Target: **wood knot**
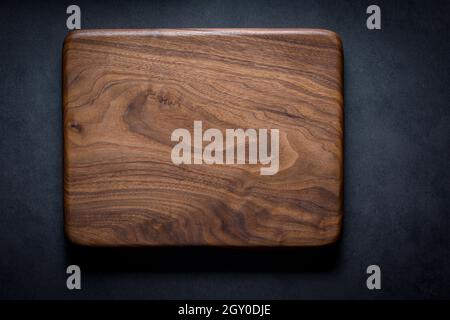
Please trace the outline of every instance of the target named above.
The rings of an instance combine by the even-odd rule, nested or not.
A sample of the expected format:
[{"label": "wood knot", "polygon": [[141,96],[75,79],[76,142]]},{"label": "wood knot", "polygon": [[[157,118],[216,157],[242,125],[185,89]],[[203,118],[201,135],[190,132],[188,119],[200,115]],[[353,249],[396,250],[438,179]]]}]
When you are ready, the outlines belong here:
[{"label": "wood knot", "polygon": [[178,101],[177,97],[170,93],[165,91],[161,91],[156,97],[157,101],[159,102],[160,108],[165,109],[178,106]]},{"label": "wood knot", "polygon": [[82,129],[80,124],[76,121],[70,121],[69,126],[69,128],[79,133]]}]

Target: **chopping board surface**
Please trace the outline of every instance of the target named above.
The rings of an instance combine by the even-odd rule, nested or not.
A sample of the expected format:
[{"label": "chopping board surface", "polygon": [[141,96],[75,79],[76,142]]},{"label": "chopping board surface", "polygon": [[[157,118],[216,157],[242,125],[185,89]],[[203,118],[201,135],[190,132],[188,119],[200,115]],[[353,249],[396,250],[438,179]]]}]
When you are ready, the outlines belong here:
[{"label": "chopping board surface", "polygon": [[165,246],[200,245],[231,246],[311,246],[332,243],[340,235],[342,217],[343,175],[343,138],[342,49],[339,37],[331,31],[307,29],[184,29],[178,30],[84,30],[70,33],[63,44],[64,180],[65,229],[69,239],[78,244],[94,246]]}]

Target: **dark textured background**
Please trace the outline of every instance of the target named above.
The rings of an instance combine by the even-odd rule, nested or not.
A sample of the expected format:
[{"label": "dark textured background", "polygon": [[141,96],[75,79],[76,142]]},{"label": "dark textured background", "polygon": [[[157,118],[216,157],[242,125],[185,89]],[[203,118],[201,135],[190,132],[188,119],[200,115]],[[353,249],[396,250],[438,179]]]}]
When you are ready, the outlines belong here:
[{"label": "dark textured background", "polygon": [[[74,247],[67,243],[63,235],[61,73],[61,49],[66,30],[66,8],[71,2],[2,2],[0,6],[0,256],[0,298],[326,298],[450,298],[450,102],[449,37],[450,3],[435,1],[377,1],[149,1],[97,2],[75,1],[82,9],[82,28],[247,27],[315,27],[332,29],[342,36],[345,56],[345,216],[343,237],[337,245],[320,249],[256,250],[209,249],[93,250]],[[82,291],[68,291],[65,286],[65,268],[70,264],[78,264],[82,269]],[[379,264],[382,270],[382,291],[368,291],[365,286],[365,268],[371,264]],[[366,30],[366,7],[373,2],[381,6],[382,12],[382,31]]]}]

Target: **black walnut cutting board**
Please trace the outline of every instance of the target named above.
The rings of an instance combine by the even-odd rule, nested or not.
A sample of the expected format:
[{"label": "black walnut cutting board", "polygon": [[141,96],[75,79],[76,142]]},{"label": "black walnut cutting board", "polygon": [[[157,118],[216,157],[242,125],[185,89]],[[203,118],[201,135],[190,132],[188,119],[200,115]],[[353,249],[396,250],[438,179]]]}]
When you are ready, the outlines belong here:
[{"label": "black walnut cutting board", "polygon": [[[204,245],[227,246],[310,246],[327,244],[336,240],[341,230],[343,187],[343,107],[342,50],[340,38],[331,31],[308,29],[182,29],[178,30],[84,30],[70,33],[64,42],[63,57],[64,164],[65,229],[69,239],[78,244],[94,246],[155,246]],[[203,121],[203,131],[214,127],[223,132],[230,128],[279,130],[279,169],[274,175],[260,175],[261,164],[174,164],[170,155],[177,142],[171,140],[171,135],[176,128],[185,128],[193,134],[193,121]]]}]

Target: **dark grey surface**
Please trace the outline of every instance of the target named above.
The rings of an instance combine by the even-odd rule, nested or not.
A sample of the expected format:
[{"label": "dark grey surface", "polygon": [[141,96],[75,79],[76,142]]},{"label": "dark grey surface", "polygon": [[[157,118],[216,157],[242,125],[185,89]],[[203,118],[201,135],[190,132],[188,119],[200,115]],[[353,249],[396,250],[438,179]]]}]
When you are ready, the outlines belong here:
[{"label": "dark grey surface", "polygon": [[[62,176],[61,49],[66,30],[66,8],[71,2],[47,2],[37,3],[16,1],[0,4],[0,95],[0,298],[318,298],[450,298],[450,138],[449,1],[375,1],[382,8],[382,31],[368,31],[365,26],[365,8],[374,1],[183,1],[147,2],[142,1],[98,2],[75,1],[82,8],[82,28],[246,27],[319,27],[337,31],[342,37],[345,54],[345,214],[343,238],[336,246],[318,249],[267,250],[182,249],[134,250],[90,250],[73,247],[64,240],[63,227]],[[70,264],[78,264],[82,269],[82,291],[68,291],[65,286],[65,268]],[[368,291],[365,286],[365,268],[371,264],[379,264],[382,270],[382,291]]]}]

